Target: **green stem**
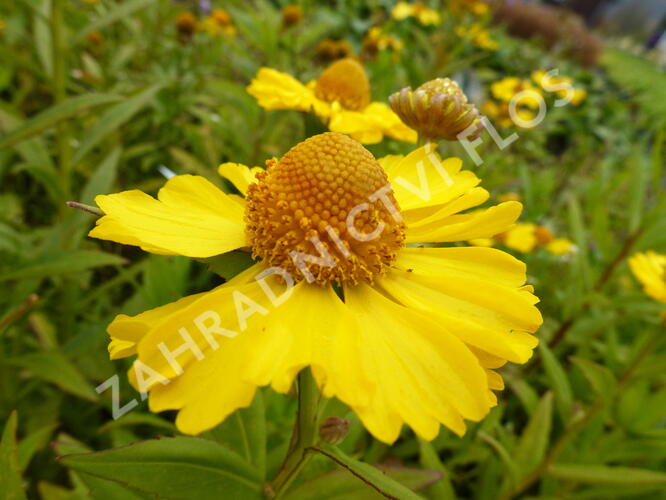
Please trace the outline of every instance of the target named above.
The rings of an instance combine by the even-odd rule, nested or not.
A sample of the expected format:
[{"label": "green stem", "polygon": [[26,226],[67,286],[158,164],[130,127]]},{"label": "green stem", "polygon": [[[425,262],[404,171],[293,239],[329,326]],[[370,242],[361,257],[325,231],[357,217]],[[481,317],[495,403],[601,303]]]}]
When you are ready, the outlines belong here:
[{"label": "green stem", "polygon": [[286,492],[293,481],[309,461],[312,455],[309,449],[316,444],[318,437],[318,412],[320,395],[315,381],[309,369],[305,369],[298,375],[298,411],[293,433],[291,446],[279,473],[272,484],[272,489],[275,493],[274,499],[280,499]]},{"label": "green stem", "polygon": [[[65,0],[53,0],[51,15],[51,25],[53,72],[53,92],[55,105],[62,102],[66,99],[66,57],[67,53],[65,44],[64,19]],[[71,151],[69,137],[69,126],[64,122],[57,126],[57,139],[58,160],[61,177],[62,190],[66,201],[71,199]],[[68,209],[61,203],[61,213],[66,214]]]}]

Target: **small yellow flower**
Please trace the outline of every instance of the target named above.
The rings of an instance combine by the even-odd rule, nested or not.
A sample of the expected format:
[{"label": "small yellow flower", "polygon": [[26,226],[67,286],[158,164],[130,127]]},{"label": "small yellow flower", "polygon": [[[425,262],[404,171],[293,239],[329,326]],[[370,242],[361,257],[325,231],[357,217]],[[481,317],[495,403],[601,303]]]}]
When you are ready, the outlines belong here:
[{"label": "small yellow flower", "polygon": [[[421,439],[434,440],[442,424],[461,436],[466,431],[466,420],[479,421],[498,403],[493,391],[503,389],[502,377],[495,371],[508,362],[526,363],[538,341],[532,334],[543,323],[531,287],[525,285],[525,264],[497,249],[470,247],[422,247],[418,243],[440,243],[490,237],[507,229],[519,216],[522,206],[514,201],[471,213],[460,212],[483,203],[489,196],[474,173],[461,170],[461,159],[442,159],[426,146],[406,155],[377,160],[361,144],[342,134],[324,133],[299,144],[255,175],[238,165],[227,166],[245,199],[233,199],[202,177],[187,175],[172,177],[154,198],[136,189],[95,198],[103,214],[89,236],[137,246],[154,253],[205,258],[248,247],[259,262],[221,286],[134,316],[118,315],[108,327],[112,360],[137,355],[128,377],[136,390],[148,394],[151,411],[178,410],[176,425],[183,434],[198,434],[217,425],[233,412],[250,404],[258,387],[270,385],[279,393],[288,393],[298,372],[309,366],[324,397],[335,397],[351,407],[371,434],[384,443],[394,443],[406,423]],[[427,200],[412,188],[424,174],[431,189]],[[265,276],[279,268],[282,281]],[[294,256],[307,255],[313,259],[298,261]],[[428,161],[433,168],[418,168]]]},{"label": "small yellow flower", "polygon": [[370,29],[363,40],[362,47],[363,55],[366,57],[371,59],[377,56],[379,52],[387,49],[391,50],[397,58],[404,45],[402,41],[394,35],[383,33],[380,27],[375,26]]},{"label": "small yellow flower", "polygon": [[209,36],[214,37],[222,35],[232,36],[235,35],[236,31],[230,16],[226,10],[222,9],[216,9],[212,11],[211,15],[202,21],[200,28],[206,32]]},{"label": "small yellow flower", "polygon": [[429,8],[421,2],[410,3],[401,1],[395,5],[391,12],[392,17],[397,20],[402,20],[411,17],[415,17],[423,25],[437,25],[441,23],[441,17],[439,12]]},{"label": "small yellow flower", "polygon": [[456,34],[461,38],[469,40],[477,47],[486,50],[494,51],[498,50],[499,45],[496,41],[492,40],[488,31],[482,28],[480,24],[476,23],[468,27],[462,25],[458,25],[455,30]]},{"label": "small yellow flower", "polygon": [[583,89],[574,87],[574,83],[572,79],[567,77],[555,75],[547,76],[546,70],[538,70],[531,73],[532,79],[546,91],[551,91],[552,87],[557,86],[557,87],[566,86],[569,88],[563,88],[555,91],[555,94],[561,99],[569,97],[570,99],[570,103],[577,107],[587,96],[587,92]]},{"label": "small yellow flower", "polygon": [[456,82],[447,78],[438,78],[423,84],[414,91],[409,86],[393,94],[389,98],[391,107],[406,125],[416,130],[421,137],[430,140],[437,140],[442,139],[452,141],[457,140],[459,134],[467,130],[467,138],[477,138],[483,130],[481,122],[481,116],[475,106],[468,102],[467,98]]},{"label": "small yellow flower", "polygon": [[185,11],[178,14],[175,21],[175,25],[178,33],[181,40],[187,40],[193,35],[197,28],[198,24],[196,16],[191,12]]},{"label": "small yellow flower", "polygon": [[526,91],[533,95],[527,94],[520,100],[520,104],[531,109],[539,109],[540,103],[536,96],[542,96],[541,90],[533,85],[529,80],[522,79],[515,77],[507,77],[491,84],[491,92],[493,97],[508,104],[518,93]]},{"label": "small yellow flower", "polygon": [[575,251],[576,247],[571,241],[565,238],[556,238],[549,229],[543,226],[532,223],[517,223],[506,232],[498,235],[493,239],[498,242],[513,250],[523,253],[531,253],[540,248],[544,248],[549,252],[554,255],[560,256],[569,254]]},{"label": "small yellow flower", "polygon": [[666,255],[657,253],[653,251],[646,251],[648,252],[634,254],[628,261],[631,271],[641,284],[645,293],[652,298],[659,302],[666,304]]},{"label": "small yellow flower", "polygon": [[451,10],[459,14],[466,12],[470,12],[477,16],[482,16],[488,13],[490,9],[490,6],[488,2],[481,0],[450,0],[450,6]]},{"label": "small yellow flower", "polygon": [[281,14],[282,18],[282,25],[284,28],[288,28],[298,24],[302,21],[303,17],[303,12],[300,6],[291,4],[282,8]]},{"label": "small yellow flower", "polygon": [[[496,102],[492,100],[488,100],[481,106],[481,112],[489,118],[490,118],[492,122],[501,128],[505,129],[509,128],[513,128],[517,126],[512,119],[509,109],[509,104],[505,102]],[[524,122],[530,122],[536,117],[536,113],[521,104],[516,107],[516,112],[517,118]]]},{"label": "small yellow flower", "polygon": [[572,253],[576,250],[576,246],[573,242],[566,238],[553,238],[550,242],[545,245],[546,250],[552,254],[559,256],[563,255],[567,255]]},{"label": "small yellow flower", "polygon": [[318,79],[305,85],[289,75],[270,68],[261,68],[247,89],[248,93],[256,98],[260,106],[268,110],[290,109],[307,112],[313,112],[328,124],[329,130],[347,134],[365,144],[378,143],[386,135],[395,139],[410,142],[416,142],[416,132],[404,125],[400,119],[385,103],[371,102],[369,81],[361,64],[354,59],[346,58],[335,62],[326,69]]}]

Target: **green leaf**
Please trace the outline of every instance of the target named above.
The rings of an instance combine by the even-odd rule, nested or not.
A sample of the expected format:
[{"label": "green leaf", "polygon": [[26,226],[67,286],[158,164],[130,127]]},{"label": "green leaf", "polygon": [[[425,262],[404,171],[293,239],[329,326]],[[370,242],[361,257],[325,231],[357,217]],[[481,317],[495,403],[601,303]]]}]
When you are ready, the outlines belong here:
[{"label": "green leaf", "polygon": [[576,464],[560,464],[553,464],[548,470],[548,475],[554,478],[580,482],[588,484],[604,484],[621,485],[644,486],[648,485],[661,486],[666,486],[666,473],[659,471],[635,468],[598,465]]},{"label": "green leaf", "polygon": [[554,391],[557,407],[563,422],[567,424],[571,415],[573,403],[573,392],[569,381],[563,368],[551,350],[547,347],[546,343],[542,342],[539,345],[539,349],[543,362],[545,371],[551,387]]},{"label": "green leaf", "polygon": [[53,423],[40,428],[31,433],[21,440],[18,446],[19,465],[21,470],[25,470],[35,453],[46,445],[53,432],[57,425],[56,423]]},{"label": "green leaf", "polygon": [[157,1],[155,0],[133,0],[117,4],[97,19],[80,31],[75,37],[74,42],[78,43],[84,39],[90,32],[101,29],[119,20],[126,19],[136,11],[146,7]]},{"label": "green leaf", "polygon": [[72,251],[54,252],[36,259],[6,273],[0,276],[0,282],[11,280],[34,278],[43,278],[55,275],[84,271],[96,267],[112,265],[121,265],[127,262],[119,256],[95,250],[70,250]]},{"label": "green leaf", "polygon": [[65,391],[90,401],[98,401],[98,395],[87,381],[70,361],[57,351],[44,351],[42,352],[35,352],[7,360],[8,363],[28,370],[36,377],[43,379],[54,384]]},{"label": "green leaf", "polygon": [[[348,456],[334,446],[327,445],[311,449],[329,458],[375,490],[386,498],[401,500],[422,500],[419,496],[402,484],[388,476],[386,472]],[[434,471],[439,479],[441,473]]]},{"label": "green leaf", "polygon": [[261,479],[258,473],[235,453],[212,441],[189,437],[176,437],[142,442],[123,447],[95,453],[69,455],[59,458],[62,464],[75,470],[101,478],[114,481],[147,494],[170,500],[218,500],[222,497],[226,500],[258,500],[263,498],[262,493]]},{"label": "green leaf", "polygon": [[419,438],[418,441],[419,445],[420,461],[421,465],[434,471],[438,471],[442,473],[442,479],[434,483],[428,490],[429,494],[428,496],[434,500],[456,500],[456,495],[450,479],[450,475],[445,467],[432,443]]},{"label": "green leaf", "polygon": [[26,500],[20,472],[16,440],[17,417],[16,410],[11,414],[5,426],[0,444],[0,492],[4,493],[3,499],[8,500]]},{"label": "green leaf", "polygon": [[198,260],[208,265],[209,270],[228,280],[232,278],[238,274],[251,266],[254,262],[250,253],[240,250],[236,250],[217,256]]},{"label": "green leaf", "polygon": [[24,123],[0,140],[0,150],[13,146],[40,133],[64,120],[69,119],[81,112],[94,107],[118,101],[122,97],[105,94],[87,94],[68,99],[60,103],[50,107]]},{"label": "green leaf", "polygon": [[[336,470],[307,481],[292,490],[286,495],[285,500],[363,500],[382,499],[387,498],[371,486],[360,481],[350,474],[342,470]],[[395,467],[381,466],[379,470],[391,479],[413,490],[420,490],[438,481],[441,476],[440,472],[432,470],[422,470],[403,467]]]},{"label": "green leaf", "polygon": [[590,384],[594,392],[599,396],[608,402],[612,401],[613,397],[617,390],[617,382],[615,377],[609,369],[593,361],[575,356],[570,357],[571,362],[583,372],[583,374]]},{"label": "green leaf", "polygon": [[250,407],[237,410],[222,423],[210,432],[210,436],[218,442],[234,450],[258,470],[263,480],[265,479],[266,469],[266,425],[265,410],[262,392],[258,390]]},{"label": "green leaf", "polygon": [[553,396],[552,392],[547,392],[540,401],[521,436],[514,453],[514,457],[522,476],[526,476],[530,472],[542,461],[548,448],[552,424]]},{"label": "green leaf", "polygon": [[164,87],[165,83],[159,83],[148,88],[139,93],[134,96],[119,103],[109,109],[100,117],[96,126],[89,130],[83,139],[81,145],[74,155],[71,163],[76,166],[83,158],[90,151],[106,136],[117,129],[135,114],[140,111],[161,88]]}]

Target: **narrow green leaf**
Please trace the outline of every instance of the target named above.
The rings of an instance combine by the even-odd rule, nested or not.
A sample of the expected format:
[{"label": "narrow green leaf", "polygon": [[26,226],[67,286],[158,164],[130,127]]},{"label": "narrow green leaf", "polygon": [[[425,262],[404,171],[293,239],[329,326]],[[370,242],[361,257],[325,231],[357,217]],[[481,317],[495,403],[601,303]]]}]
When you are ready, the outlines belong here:
[{"label": "narrow green leaf", "polygon": [[553,396],[552,392],[547,392],[540,401],[521,436],[514,453],[514,457],[522,476],[526,475],[534,469],[543,459],[548,448],[552,424]]},{"label": "narrow green leaf", "polygon": [[122,97],[106,94],[87,94],[68,99],[60,103],[50,107],[29,120],[25,121],[22,125],[8,134],[0,140],[0,150],[13,146],[40,133],[64,120],[69,119],[83,111],[106,104],[119,101]]},{"label": "narrow green leaf", "polygon": [[71,250],[73,251],[51,253],[46,256],[41,256],[19,268],[10,271],[0,276],[0,282],[11,280],[25,279],[30,278],[43,278],[55,275],[84,271],[96,267],[111,265],[121,265],[125,263],[124,259],[118,256],[95,250]]},{"label": "narrow green leaf", "polygon": [[25,437],[21,440],[18,446],[18,454],[20,470],[25,470],[36,452],[47,444],[57,424],[56,423],[47,425],[36,430]]},{"label": "narrow green leaf", "polygon": [[127,121],[147,104],[157,91],[159,91],[166,83],[159,83],[148,88],[128,99],[113,106],[104,113],[99,119],[98,124],[88,131],[82,141],[81,145],[74,155],[72,161],[73,165],[77,165],[85,156],[89,152],[105,137]]},{"label": "narrow green leaf", "polygon": [[263,498],[261,491],[261,479],[255,470],[241,459],[237,454],[214,442],[193,437],[175,437],[136,443],[129,446],[93,453],[69,455],[59,458],[62,464],[77,471],[114,481],[144,493],[172,500],[218,500],[222,498],[230,500],[259,500]]},{"label": "narrow green leaf", "polygon": [[456,500],[456,495],[450,479],[449,473],[440,458],[432,443],[419,438],[418,440],[419,446],[420,461],[421,465],[428,469],[441,472],[442,478],[430,486],[428,492],[428,496],[434,500]]},{"label": "narrow green leaf", "polygon": [[607,401],[611,401],[617,390],[617,382],[615,377],[609,369],[601,365],[590,360],[574,356],[570,357],[571,362],[581,370],[591,386],[596,395],[600,396]]},{"label": "narrow green leaf", "polygon": [[80,31],[75,37],[74,42],[78,43],[84,39],[90,32],[101,29],[120,20],[127,18],[136,11],[146,7],[157,1],[155,0],[133,0],[116,4],[104,14]]},{"label": "narrow green leaf", "polygon": [[25,500],[26,498],[22,482],[19,465],[16,441],[17,415],[15,410],[11,414],[5,426],[0,443],[0,492],[4,493],[3,499],[8,500]]},{"label": "narrow green leaf", "polygon": [[33,33],[35,50],[44,70],[44,73],[50,76],[53,76],[53,54],[51,42],[51,31],[49,23],[51,12],[52,0],[35,0],[34,5]]},{"label": "narrow green leaf", "polygon": [[545,371],[550,383],[549,385],[554,391],[557,407],[563,422],[567,423],[571,416],[573,401],[573,394],[571,386],[567,376],[560,363],[553,353],[547,346],[545,342],[539,343],[539,349],[543,362]]},{"label": "narrow green leaf", "polygon": [[12,365],[29,370],[34,376],[45,380],[54,384],[65,391],[90,401],[98,401],[98,395],[87,381],[70,361],[57,351],[44,351],[40,352],[35,352],[7,360]]},{"label": "narrow green leaf", "polygon": [[576,464],[560,464],[553,464],[548,470],[548,475],[554,478],[580,482],[590,484],[598,484],[644,486],[648,485],[661,486],[666,487],[666,472],[626,467],[621,467],[598,465]]},{"label": "narrow green leaf", "polygon": [[401,500],[420,500],[421,498],[411,490],[388,476],[385,472],[377,468],[348,456],[334,446],[327,445],[311,449],[329,458],[346,470],[387,498]]}]

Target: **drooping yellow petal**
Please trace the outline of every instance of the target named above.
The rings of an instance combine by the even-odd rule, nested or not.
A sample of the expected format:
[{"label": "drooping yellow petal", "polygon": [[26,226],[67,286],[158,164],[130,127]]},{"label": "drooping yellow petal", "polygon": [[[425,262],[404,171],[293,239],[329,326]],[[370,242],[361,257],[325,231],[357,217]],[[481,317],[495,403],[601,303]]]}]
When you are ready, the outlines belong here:
[{"label": "drooping yellow petal", "polygon": [[[407,243],[447,242],[472,240],[478,238],[488,238],[505,231],[511,227],[519,216],[522,210],[522,203],[510,201],[499,204],[490,208],[466,214],[449,215],[448,211],[442,210],[443,217],[429,217],[427,224],[413,221],[408,227],[407,234]],[[482,199],[482,193],[478,192],[477,198]]]},{"label": "drooping yellow petal", "polygon": [[634,275],[642,285],[645,293],[656,300],[666,304],[666,255],[659,254],[653,251],[648,251],[644,253],[638,253],[632,256],[628,261],[631,270]]},{"label": "drooping yellow petal", "polygon": [[237,163],[228,162],[221,164],[218,168],[218,173],[230,181],[238,190],[241,194],[246,195],[248,186],[256,180],[256,174],[264,170],[259,167],[253,167],[251,168],[245,165]]},{"label": "drooping yellow petal", "polygon": [[221,254],[246,245],[243,217],[243,207],[203,177],[188,175],[172,177],[159,192],[156,199],[138,190],[126,191],[116,194],[96,196],[95,201],[105,215],[97,220],[97,225],[88,235],[93,237],[141,247],[147,251],[164,254],[174,254],[203,258]]},{"label": "drooping yellow petal", "polygon": [[[380,440],[389,443],[393,442],[398,436],[402,422],[407,423],[421,437],[430,440],[437,435],[440,422],[461,435],[466,430],[463,419],[480,420],[490,409],[487,376],[472,352],[457,338],[427,316],[393,302],[368,285],[345,287],[345,302],[357,322],[364,370],[375,386],[370,405],[353,408],[369,431]],[[360,368],[349,366],[350,371]]]},{"label": "drooping yellow petal", "polygon": [[269,68],[263,67],[258,72],[255,78],[247,88],[248,93],[257,99],[259,105],[267,110],[280,110],[289,109],[309,112],[311,110],[316,99],[312,90],[288,74]]},{"label": "drooping yellow petal", "polygon": [[525,281],[525,265],[508,254],[492,248],[470,247],[454,248],[407,248],[402,251],[396,263],[397,269],[393,270],[378,282],[379,286],[405,306],[419,309],[437,319],[438,324],[467,344],[496,357],[519,363],[527,362],[538,340],[531,334],[542,324],[542,317],[534,305],[538,300],[530,291],[522,288]]}]

